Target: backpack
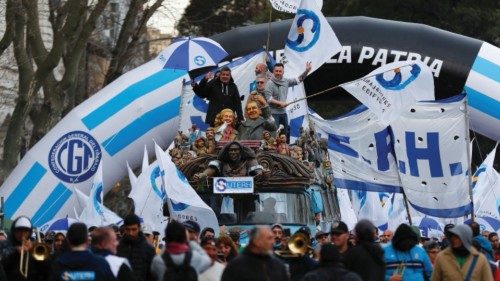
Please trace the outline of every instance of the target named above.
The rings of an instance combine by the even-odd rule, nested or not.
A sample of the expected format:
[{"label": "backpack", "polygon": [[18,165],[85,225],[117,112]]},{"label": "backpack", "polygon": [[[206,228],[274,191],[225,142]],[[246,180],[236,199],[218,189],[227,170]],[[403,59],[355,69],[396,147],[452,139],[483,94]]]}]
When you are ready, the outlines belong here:
[{"label": "backpack", "polygon": [[166,266],[166,270],[164,274],[163,280],[168,281],[198,281],[198,276],[196,271],[190,264],[192,256],[192,252],[188,251],[185,255],[183,263],[180,265],[176,265],[173,261],[169,254],[166,252],[161,256]]}]

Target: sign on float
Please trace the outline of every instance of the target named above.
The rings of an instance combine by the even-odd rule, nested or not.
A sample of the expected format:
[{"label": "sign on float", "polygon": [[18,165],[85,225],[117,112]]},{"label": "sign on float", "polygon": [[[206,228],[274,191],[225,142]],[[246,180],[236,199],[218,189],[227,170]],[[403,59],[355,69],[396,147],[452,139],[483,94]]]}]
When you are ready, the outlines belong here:
[{"label": "sign on float", "polygon": [[254,191],[254,186],[253,177],[213,177],[213,192],[217,194],[253,193]]}]

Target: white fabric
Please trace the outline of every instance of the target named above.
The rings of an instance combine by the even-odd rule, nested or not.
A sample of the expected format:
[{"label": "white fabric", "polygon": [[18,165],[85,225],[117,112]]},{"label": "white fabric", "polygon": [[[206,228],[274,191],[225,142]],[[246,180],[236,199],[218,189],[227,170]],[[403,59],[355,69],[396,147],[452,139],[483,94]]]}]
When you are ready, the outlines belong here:
[{"label": "white fabric", "polygon": [[165,173],[162,176],[165,187],[167,200],[170,200],[169,204],[171,208],[170,212],[173,219],[180,221],[192,220],[199,224],[201,229],[208,227],[213,228],[218,235],[219,231],[219,226],[217,218],[213,210],[205,203],[191,186],[183,174],[178,169],[172,161],[170,155],[162,150],[159,146],[155,146],[155,151],[157,156],[157,160],[161,171]]},{"label": "white fabric", "polygon": [[500,215],[499,211],[500,203],[500,175],[493,167],[497,146],[495,146],[478,169],[474,175],[475,184],[473,186],[474,209],[476,217],[490,217],[500,221]]},{"label": "white fabric", "polygon": [[296,78],[305,71],[306,62],[311,62],[312,66],[311,73],[317,69],[341,50],[342,47],[335,33],[321,11],[321,7],[314,1],[301,1],[299,9],[293,22],[287,38],[284,51],[285,63],[286,63],[284,76],[290,78]]},{"label": "white fabric", "polygon": [[[302,0],[270,0],[272,7],[276,10],[283,12],[292,13],[296,13],[300,5],[301,1]],[[315,0],[316,3],[319,9],[321,10],[323,4],[323,0]]]},{"label": "white fabric", "polygon": [[[430,101],[435,99],[434,94],[434,82],[431,70],[428,66],[423,63],[415,61],[413,62],[401,61],[388,64],[382,66],[360,79],[350,82],[342,84],[342,87],[370,109],[379,119],[381,123],[387,125],[398,118],[402,112],[407,110],[409,106],[413,104],[417,101]],[[401,81],[396,81],[399,76]]]},{"label": "white fabric", "polygon": [[225,268],[225,264],[224,266],[223,264],[218,262],[214,262],[214,264],[201,274],[199,276],[198,280],[201,281],[217,281],[221,280],[222,275]]},{"label": "white fabric", "polygon": [[107,255],[105,258],[109,265],[114,276],[117,277],[121,266],[124,264],[130,268],[132,268],[131,267],[127,259],[113,255]]}]

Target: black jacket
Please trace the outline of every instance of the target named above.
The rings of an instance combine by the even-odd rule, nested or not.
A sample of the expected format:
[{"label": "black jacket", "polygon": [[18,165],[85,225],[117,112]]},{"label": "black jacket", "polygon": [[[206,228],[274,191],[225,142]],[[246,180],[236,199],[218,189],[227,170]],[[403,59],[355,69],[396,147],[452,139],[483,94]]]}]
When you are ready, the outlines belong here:
[{"label": "black jacket", "polygon": [[280,260],[270,255],[260,255],[252,253],[247,247],[244,252],[232,260],[225,269],[222,276],[221,281],[232,281],[236,280],[241,281],[285,281],[289,280],[285,266]]},{"label": "black jacket", "polygon": [[364,281],[381,281],[385,280],[385,263],[383,257],[383,251],[378,244],[374,243],[364,242],[363,244],[355,246],[348,251],[344,256],[344,263],[347,269],[359,274]]},{"label": "black jacket", "polygon": [[222,91],[222,83],[218,77],[208,82],[204,78],[199,85],[195,85],[193,88],[194,93],[199,97],[208,99],[209,102],[205,122],[214,128],[215,117],[222,109],[229,108],[236,112],[238,120],[243,121],[243,115],[241,101],[238,89],[232,78],[231,79],[227,86],[227,93],[225,96]]},{"label": "black jacket", "polygon": [[[116,260],[119,259],[123,259],[123,258],[114,256],[114,259],[109,260],[107,257],[109,256],[113,256],[111,252],[107,250],[92,248],[92,252],[95,254],[105,258],[109,265],[117,281],[136,281],[135,275],[133,274],[132,269],[128,266],[130,266],[127,261],[127,263],[120,261]],[[113,268],[118,268],[117,272],[114,271]],[[113,263],[117,263],[122,262],[118,264],[111,264]]]},{"label": "black jacket", "polygon": [[144,234],[140,233],[137,239],[132,239],[126,235],[121,239],[117,249],[117,256],[123,257],[127,258],[130,263],[132,267],[133,272],[137,281],[147,281],[151,280],[150,268],[152,260],[156,253],[154,247],[146,242]]},{"label": "black jacket", "polygon": [[340,265],[333,265],[327,264],[329,265],[323,265],[317,269],[314,270],[306,274],[302,280],[303,281],[362,281],[361,277],[357,274],[349,271]]},{"label": "black jacket", "polygon": [[[110,281],[115,280],[108,264],[104,258],[94,254],[88,250],[84,251],[68,251],[63,253],[54,261],[51,281],[78,280]],[[84,279],[80,277],[80,279],[74,278],[83,274],[87,274],[86,278],[94,277],[91,279]]]}]

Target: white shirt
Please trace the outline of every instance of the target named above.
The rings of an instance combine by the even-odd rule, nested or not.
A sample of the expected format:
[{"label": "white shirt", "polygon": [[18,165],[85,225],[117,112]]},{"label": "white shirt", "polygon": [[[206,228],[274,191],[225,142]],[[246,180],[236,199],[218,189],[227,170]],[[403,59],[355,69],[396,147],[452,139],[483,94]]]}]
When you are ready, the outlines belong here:
[{"label": "white shirt", "polygon": [[201,274],[198,279],[200,281],[220,281],[225,267],[226,266],[221,263],[217,262],[214,262],[214,264]]}]

